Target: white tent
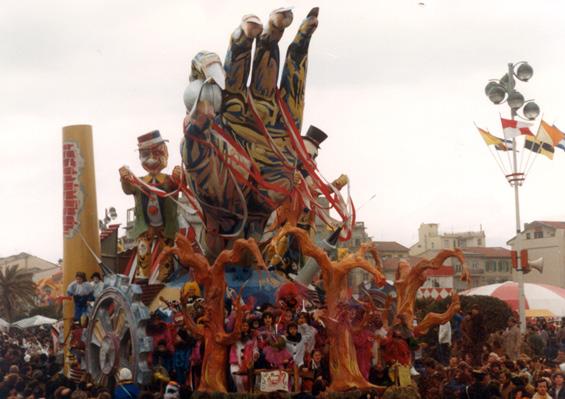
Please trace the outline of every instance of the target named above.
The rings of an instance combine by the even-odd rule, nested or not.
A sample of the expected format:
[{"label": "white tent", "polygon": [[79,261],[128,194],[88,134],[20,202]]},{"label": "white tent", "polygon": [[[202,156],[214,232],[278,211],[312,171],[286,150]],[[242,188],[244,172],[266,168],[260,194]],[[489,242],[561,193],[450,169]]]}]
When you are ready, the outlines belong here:
[{"label": "white tent", "polygon": [[20,320],[16,322],[12,323],[12,326],[22,329],[48,324],[56,324],[57,320],[38,315],[32,317]]},{"label": "white tent", "polygon": [[[525,307],[527,317],[532,317],[546,315],[544,316],[565,317],[565,289],[560,287],[544,284],[524,283],[525,299]],[[508,303],[513,310],[518,310],[519,298],[519,287],[516,282],[508,281],[503,283],[487,285],[470,289],[461,293],[461,295],[483,295],[496,297]]]},{"label": "white tent", "polygon": [[10,323],[9,323],[3,319],[0,318],[0,331],[5,331],[9,329],[10,325]]}]

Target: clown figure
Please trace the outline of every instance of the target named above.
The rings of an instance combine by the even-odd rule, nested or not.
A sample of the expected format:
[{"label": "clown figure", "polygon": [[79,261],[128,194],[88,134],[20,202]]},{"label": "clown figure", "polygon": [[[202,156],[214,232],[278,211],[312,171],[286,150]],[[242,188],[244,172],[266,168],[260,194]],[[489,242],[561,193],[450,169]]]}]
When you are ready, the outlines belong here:
[{"label": "clown figure", "polygon": [[164,394],[164,399],[180,399],[180,386],[177,382],[173,381],[170,381],[166,387]]},{"label": "clown figure", "polygon": [[[120,176],[123,192],[135,197],[135,222],[132,232],[137,241],[137,262],[136,279],[143,281],[150,280],[152,273],[156,271],[152,261],[161,248],[172,243],[178,228],[176,194],[181,178],[181,167],[175,167],[171,176],[161,172],[166,168],[168,160],[168,152],[165,140],[161,137],[160,132],[156,130],[138,137],[138,146],[139,156],[142,166],[148,174],[138,178],[125,166],[120,169]],[[172,272],[172,261],[160,266],[157,279],[165,282]]]}]

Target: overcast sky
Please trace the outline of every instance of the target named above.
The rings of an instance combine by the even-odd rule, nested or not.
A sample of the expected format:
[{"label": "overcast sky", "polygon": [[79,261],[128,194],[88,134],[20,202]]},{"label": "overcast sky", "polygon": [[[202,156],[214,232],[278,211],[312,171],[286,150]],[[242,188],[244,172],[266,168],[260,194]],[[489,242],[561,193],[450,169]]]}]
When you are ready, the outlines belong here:
[{"label": "overcast sky", "polygon": [[[128,164],[136,173],[143,173],[135,151],[137,136],[157,128],[169,141],[169,171],[180,162],[179,145],[184,108],[182,94],[187,83],[190,58],[204,48],[224,56],[231,33],[245,13],[254,13],[266,21],[270,10],[282,5],[294,5],[295,20],[280,44],[283,54],[299,23],[312,6],[320,6],[319,27],[311,43],[304,126],[314,124],[329,133],[318,159],[320,170],[329,180],[344,172],[350,176],[354,201],[360,206],[376,193],[357,213],[374,239],[396,241],[408,246],[415,243],[420,222],[437,222],[443,232],[485,229],[488,246],[504,245],[515,230],[513,193],[475,129],[473,122],[500,136],[499,114],[508,115],[507,106],[492,106],[482,91],[489,78],[501,78],[508,62],[528,60],[536,72],[530,82],[517,86],[529,98],[536,98],[546,120],[565,129],[565,3],[557,0],[424,0],[425,6],[415,0],[321,1],[142,1],[2,1],[0,16],[0,163],[3,173],[1,202],[0,257],[25,251],[55,262],[62,254],[62,126],[85,123],[93,125],[99,216],[107,206],[116,206],[122,222],[134,198],[122,194],[117,168]],[[521,192],[522,221],[565,219],[565,153],[557,149],[555,160],[537,159]]]}]

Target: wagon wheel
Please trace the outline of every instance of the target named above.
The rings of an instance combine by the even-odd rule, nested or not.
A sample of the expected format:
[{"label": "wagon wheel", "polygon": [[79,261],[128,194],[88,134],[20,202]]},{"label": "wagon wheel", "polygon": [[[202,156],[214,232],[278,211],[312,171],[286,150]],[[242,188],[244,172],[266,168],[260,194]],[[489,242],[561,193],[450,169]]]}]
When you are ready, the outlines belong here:
[{"label": "wagon wheel", "polygon": [[141,288],[137,285],[129,285],[127,276],[113,275],[105,279],[105,287],[101,295],[96,301],[90,316],[90,321],[84,336],[86,347],[86,367],[95,382],[106,387],[110,379],[115,376],[120,368],[126,367],[131,370],[134,380],[139,384],[147,384],[151,382],[152,374],[147,364],[147,356],[152,350],[152,339],[146,335],[146,324],[150,317],[149,310],[141,301]]}]

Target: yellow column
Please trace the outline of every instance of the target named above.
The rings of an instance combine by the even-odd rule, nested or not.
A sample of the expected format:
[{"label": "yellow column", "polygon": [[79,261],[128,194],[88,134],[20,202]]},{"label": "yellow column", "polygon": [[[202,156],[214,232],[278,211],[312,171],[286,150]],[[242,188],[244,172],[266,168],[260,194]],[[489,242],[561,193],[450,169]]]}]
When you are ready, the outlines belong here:
[{"label": "yellow column", "polygon": [[[95,259],[89,250],[85,242],[99,258],[100,254],[100,244],[97,211],[95,176],[92,133],[92,127],[88,125],[75,125],[63,127],[63,236],[63,289],[65,293],[68,286],[74,279],[77,271],[85,272],[88,279],[92,273],[101,271]],[[73,301],[64,301],[64,337],[68,338],[72,321],[74,306]],[[69,364],[69,337],[66,341],[65,350],[65,372],[68,376]]]}]

